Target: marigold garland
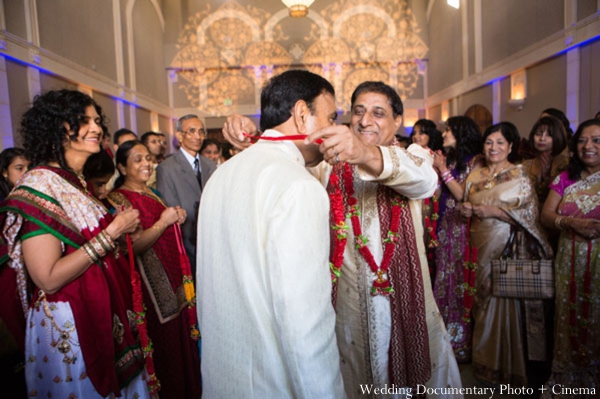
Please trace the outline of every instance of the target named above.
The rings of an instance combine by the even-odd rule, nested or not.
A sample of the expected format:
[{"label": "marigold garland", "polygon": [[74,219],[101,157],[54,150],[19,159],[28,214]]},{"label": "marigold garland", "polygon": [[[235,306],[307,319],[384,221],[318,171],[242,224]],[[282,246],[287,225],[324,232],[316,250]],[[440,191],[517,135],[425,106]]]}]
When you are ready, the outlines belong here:
[{"label": "marigold garland", "polygon": [[467,222],[467,228],[466,230],[468,235],[464,258],[463,289],[463,301],[464,311],[463,320],[468,323],[471,321],[471,311],[476,291],[475,284],[476,271],[478,258],[478,249],[470,245],[470,218]]},{"label": "marigold garland", "polygon": [[126,235],[127,246],[129,253],[129,258],[131,274],[133,309],[139,334],[141,347],[145,358],[146,370],[148,374],[147,384],[150,395],[153,396],[160,390],[160,383],[155,372],[153,357],[153,346],[148,334],[148,329],[145,314],[145,308],[143,303],[142,294],[141,278],[135,267],[134,255],[132,245],[131,237]]},{"label": "marigold garland", "polygon": [[346,244],[348,227],[345,222],[346,218],[350,218],[355,238],[354,244],[371,269],[376,275],[371,288],[371,295],[391,295],[395,292],[389,280],[388,272],[392,256],[399,237],[398,232],[399,228],[401,211],[406,205],[406,201],[397,194],[392,199],[392,214],[389,231],[383,240],[384,246],[384,253],[381,265],[378,266],[370,250],[367,245],[369,241],[367,236],[363,235],[359,217],[361,214],[357,204],[357,200],[354,196],[354,184],[351,166],[345,163],[339,166],[343,168],[342,176],[344,187],[348,197],[348,211],[345,216],[343,198],[340,188],[340,182],[336,173],[332,173],[330,181],[334,189],[330,196],[331,206],[334,223],[331,227],[336,233],[336,241],[332,255],[330,265],[333,282],[337,282],[343,262],[344,249]]}]

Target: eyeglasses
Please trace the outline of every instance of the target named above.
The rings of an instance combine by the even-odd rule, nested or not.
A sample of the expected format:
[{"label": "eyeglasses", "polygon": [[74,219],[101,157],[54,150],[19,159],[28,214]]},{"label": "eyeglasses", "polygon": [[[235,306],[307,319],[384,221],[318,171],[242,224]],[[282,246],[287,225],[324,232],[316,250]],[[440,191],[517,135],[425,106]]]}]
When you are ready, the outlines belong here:
[{"label": "eyeglasses", "polygon": [[206,135],[206,130],[203,128],[198,129],[194,128],[191,128],[186,131],[182,132],[185,134],[189,136],[193,136],[197,134],[201,137],[205,137]]}]

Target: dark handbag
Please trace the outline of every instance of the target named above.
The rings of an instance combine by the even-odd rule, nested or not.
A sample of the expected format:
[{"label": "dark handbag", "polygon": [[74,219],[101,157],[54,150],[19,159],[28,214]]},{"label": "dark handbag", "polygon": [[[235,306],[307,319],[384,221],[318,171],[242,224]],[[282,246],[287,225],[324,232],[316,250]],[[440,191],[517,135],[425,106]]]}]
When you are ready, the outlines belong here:
[{"label": "dark handbag", "polygon": [[493,295],[497,297],[529,299],[549,299],[554,298],[554,279],[553,260],[541,259],[538,245],[534,243],[535,240],[531,237],[532,248],[528,251],[528,247],[525,243],[525,231],[511,226],[511,234],[499,260],[491,260]]}]

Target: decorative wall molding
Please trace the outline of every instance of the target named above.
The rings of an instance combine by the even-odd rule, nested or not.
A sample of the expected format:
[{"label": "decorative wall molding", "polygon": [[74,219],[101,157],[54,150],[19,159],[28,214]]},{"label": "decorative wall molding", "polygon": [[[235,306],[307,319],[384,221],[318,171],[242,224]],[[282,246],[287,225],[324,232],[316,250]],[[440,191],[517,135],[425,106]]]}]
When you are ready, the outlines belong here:
[{"label": "decorative wall molding", "polygon": [[[81,84],[91,87],[95,91],[118,99],[127,103],[131,103],[163,115],[171,115],[171,108],[167,105],[122,85],[116,81],[45,49],[37,47],[23,39],[7,32],[0,32],[0,41],[6,42],[6,50],[0,50],[0,54],[8,57],[37,70],[41,70],[45,73],[56,75],[75,84]],[[37,63],[31,59],[31,54],[37,54],[39,58]]]},{"label": "decorative wall molding", "polygon": [[426,107],[432,107],[485,85],[490,84],[493,80],[509,76],[511,72],[519,69],[526,68],[567,51],[586,42],[600,37],[600,14],[597,13],[582,20],[573,26],[556,33],[531,46],[524,49],[497,63],[454,84],[445,89],[427,96]]}]

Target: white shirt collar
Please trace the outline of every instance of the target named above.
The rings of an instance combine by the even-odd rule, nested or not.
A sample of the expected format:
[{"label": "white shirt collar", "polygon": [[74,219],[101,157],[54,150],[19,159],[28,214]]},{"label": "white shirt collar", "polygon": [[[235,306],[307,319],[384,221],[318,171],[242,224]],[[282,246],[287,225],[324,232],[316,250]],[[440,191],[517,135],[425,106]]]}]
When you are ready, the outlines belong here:
[{"label": "white shirt collar", "polygon": [[201,165],[199,152],[197,155],[196,153],[196,157],[192,157],[189,153],[182,148],[180,148],[180,150],[183,154],[191,166],[193,170],[195,170],[195,166],[194,163],[195,159],[198,159],[198,166],[200,173],[201,171]]}]

